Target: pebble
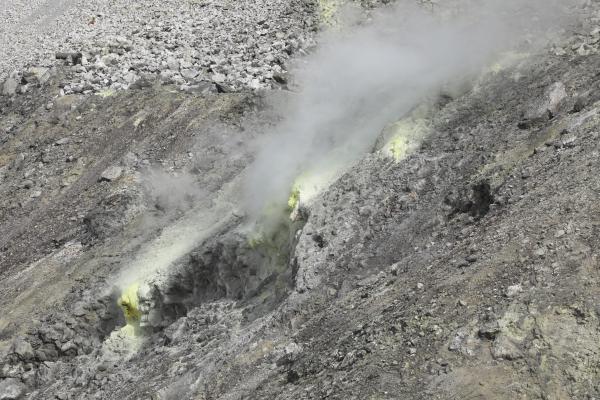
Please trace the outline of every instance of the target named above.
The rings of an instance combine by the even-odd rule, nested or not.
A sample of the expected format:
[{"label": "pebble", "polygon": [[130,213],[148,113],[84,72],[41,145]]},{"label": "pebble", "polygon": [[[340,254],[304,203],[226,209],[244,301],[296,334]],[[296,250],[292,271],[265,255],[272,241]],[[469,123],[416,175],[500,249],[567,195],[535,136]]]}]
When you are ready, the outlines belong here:
[{"label": "pebble", "polygon": [[523,291],[522,285],[520,284],[514,284],[516,285],[509,286],[506,291],[505,293],[508,298],[510,298],[514,297],[519,294]]}]

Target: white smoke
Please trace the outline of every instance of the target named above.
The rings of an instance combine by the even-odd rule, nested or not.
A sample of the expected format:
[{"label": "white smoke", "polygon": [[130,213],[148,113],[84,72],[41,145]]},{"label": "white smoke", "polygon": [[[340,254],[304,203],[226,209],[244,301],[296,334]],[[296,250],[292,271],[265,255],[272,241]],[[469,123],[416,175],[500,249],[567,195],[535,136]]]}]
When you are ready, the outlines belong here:
[{"label": "white smoke", "polygon": [[305,171],[330,168],[332,164],[347,165],[368,151],[385,125],[399,119],[429,96],[435,95],[444,85],[454,85],[479,74],[499,53],[517,47],[530,49],[544,40],[546,28],[556,32],[567,15],[567,0],[480,0],[464,2],[452,12],[433,12],[401,2],[393,7],[384,8],[375,14],[371,20],[350,30],[324,35],[316,51],[301,61],[294,73],[300,92],[279,111],[286,117],[266,137],[249,172],[244,195],[251,214],[258,215],[268,204],[285,202],[295,178]]},{"label": "white smoke", "polygon": [[186,211],[199,203],[207,195],[197,184],[192,174],[186,173],[168,173],[158,169],[149,169],[144,176],[144,186],[147,198],[151,201],[156,209],[164,211]]},{"label": "white smoke", "polygon": [[[211,197],[212,189],[194,189],[198,183],[188,175],[175,176],[151,171],[145,179],[146,189],[158,209],[185,212],[184,217],[163,229],[157,238],[143,247],[136,258],[116,281],[124,288],[169,267],[201,242],[235,221],[241,205],[245,205],[253,218],[258,218],[268,205],[285,205],[295,178],[307,171],[323,171],[323,175],[328,182],[344,167],[357,160],[370,149],[381,131],[389,123],[398,120],[429,96],[436,95],[443,86],[458,86],[465,80],[476,76],[501,51],[524,46],[530,49],[538,39],[542,42],[544,29],[557,30],[565,16],[565,0],[469,0],[469,6],[449,14],[432,13],[402,4],[379,11],[370,21],[341,32],[325,34],[315,52],[299,62],[294,74],[299,91],[290,101],[281,101],[276,111],[282,118],[257,146],[256,157],[244,175],[237,176]],[[227,143],[228,134],[223,134],[220,143],[226,151],[225,164],[244,156],[237,153],[237,143]],[[206,163],[211,169],[202,170],[207,174],[223,170],[221,163]],[[216,138],[211,135],[203,146]]]}]

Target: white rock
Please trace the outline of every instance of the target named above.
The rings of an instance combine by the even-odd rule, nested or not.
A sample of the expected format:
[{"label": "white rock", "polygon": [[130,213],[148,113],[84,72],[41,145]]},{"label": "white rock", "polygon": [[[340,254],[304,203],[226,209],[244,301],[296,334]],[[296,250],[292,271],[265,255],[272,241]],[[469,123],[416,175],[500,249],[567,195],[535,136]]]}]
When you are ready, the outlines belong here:
[{"label": "white rock", "polygon": [[25,392],[26,388],[19,380],[12,378],[8,378],[0,381],[0,400],[13,400],[20,399]]},{"label": "white rock", "polygon": [[101,174],[100,181],[107,181],[109,182],[114,181],[120,178],[122,174],[123,170],[121,167],[117,166],[112,166],[108,168]]},{"label": "white rock", "polygon": [[562,100],[568,96],[565,85],[561,82],[557,82],[551,86],[550,90],[549,97],[548,109],[551,111],[555,111]]},{"label": "white rock", "polygon": [[199,71],[195,69],[182,69],[181,72],[181,76],[182,74],[183,78],[188,79],[188,80],[196,78],[199,74]]},{"label": "white rock", "polygon": [[172,57],[168,57],[166,62],[169,69],[175,71],[179,71],[179,69],[180,65],[178,60]]},{"label": "white rock", "polygon": [[2,94],[5,95],[9,95],[7,96],[13,95],[16,93],[18,86],[18,82],[13,78],[8,78],[4,83],[2,89]]},{"label": "white rock", "polygon": [[227,77],[223,74],[219,73],[214,73],[212,77],[212,81],[216,83],[221,83],[225,82],[226,78]]},{"label": "white rock", "polygon": [[505,294],[509,298],[511,298],[519,294],[523,291],[522,285],[521,284],[517,284],[508,287]]}]

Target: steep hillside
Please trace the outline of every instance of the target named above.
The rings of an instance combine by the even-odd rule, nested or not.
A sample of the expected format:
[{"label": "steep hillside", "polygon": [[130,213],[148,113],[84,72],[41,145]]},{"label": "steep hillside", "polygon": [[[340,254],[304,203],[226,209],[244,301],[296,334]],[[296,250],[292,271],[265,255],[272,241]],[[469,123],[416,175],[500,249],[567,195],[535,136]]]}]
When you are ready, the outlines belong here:
[{"label": "steep hillside", "polygon": [[[590,1],[575,4],[563,28],[553,25],[551,41],[518,34],[524,44],[484,60],[468,57],[475,67],[465,73],[411,81],[407,87],[366,75],[364,87],[381,96],[373,107],[364,92],[339,86],[330,63],[317,64],[328,74],[325,87],[318,72],[292,79],[288,57],[311,53],[305,60],[325,60],[314,47],[316,27],[335,26],[346,37],[368,23],[376,3],[362,4],[355,15],[333,3],[277,2],[274,6],[299,39],[295,49],[279,49],[278,69],[238,75],[235,62],[227,71],[189,59],[173,50],[178,69],[165,80],[163,72],[174,70],[165,53],[148,59],[165,67],[139,74],[129,83],[114,80],[73,91],[74,77],[107,69],[86,69],[77,47],[54,63],[7,75],[0,108],[0,399],[592,399],[600,396],[600,312],[599,301],[600,151],[599,4]],[[257,42],[292,41],[247,4],[207,2],[193,6],[221,13],[239,6],[257,29]],[[273,182],[302,160],[307,148],[314,161],[285,186],[286,205],[274,195]],[[379,126],[379,120],[365,122],[361,109],[374,115],[387,104],[394,122],[355,138],[353,127]],[[357,111],[356,119],[331,122],[327,117],[337,103]],[[446,64],[418,70],[432,75],[468,61],[448,50]],[[426,10],[443,21],[454,17],[456,9],[425,2]],[[327,131],[311,136],[305,115],[325,124]],[[344,80],[362,65],[359,53],[355,64],[337,72]],[[142,39],[159,47],[171,41],[170,30],[163,37]],[[246,57],[243,48],[231,48],[224,58]],[[293,107],[310,101],[310,114],[297,114]],[[131,62],[124,52],[114,64],[115,71]],[[389,72],[364,62],[373,74]],[[183,71],[196,68],[199,73],[189,80]],[[156,27],[166,22],[156,11]],[[306,90],[306,76],[317,82]],[[301,24],[304,15],[315,20]],[[253,56],[262,63],[264,52]],[[172,39],[190,42],[185,35]]]}]

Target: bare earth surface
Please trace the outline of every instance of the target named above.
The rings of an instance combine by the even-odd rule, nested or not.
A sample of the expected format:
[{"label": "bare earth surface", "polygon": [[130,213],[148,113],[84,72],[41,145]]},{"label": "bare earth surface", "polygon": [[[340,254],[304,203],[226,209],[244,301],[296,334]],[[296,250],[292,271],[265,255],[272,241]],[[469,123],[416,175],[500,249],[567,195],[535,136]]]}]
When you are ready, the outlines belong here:
[{"label": "bare earth surface", "polygon": [[[242,209],[240,183],[264,132],[282,118],[275,107],[298,95],[288,90],[287,62],[315,46],[314,34],[327,9],[322,4],[305,2],[117,2],[4,2],[0,4],[1,24],[0,174],[0,399],[600,399],[600,254],[600,80],[600,25],[597,2],[582,4],[584,18],[543,49],[487,71],[461,93],[436,95],[417,127],[413,117],[398,115],[399,122],[384,131],[372,149],[306,206],[282,210],[272,229],[256,232]],[[402,136],[411,152],[396,158],[380,143],[393,128],[428,129],[416,144]],[[197,12],[188,24],[180,15]],[[130,31],[122,32],[118,21],[126,21]],[[69,54],[53,61],[56,50]]]}]

